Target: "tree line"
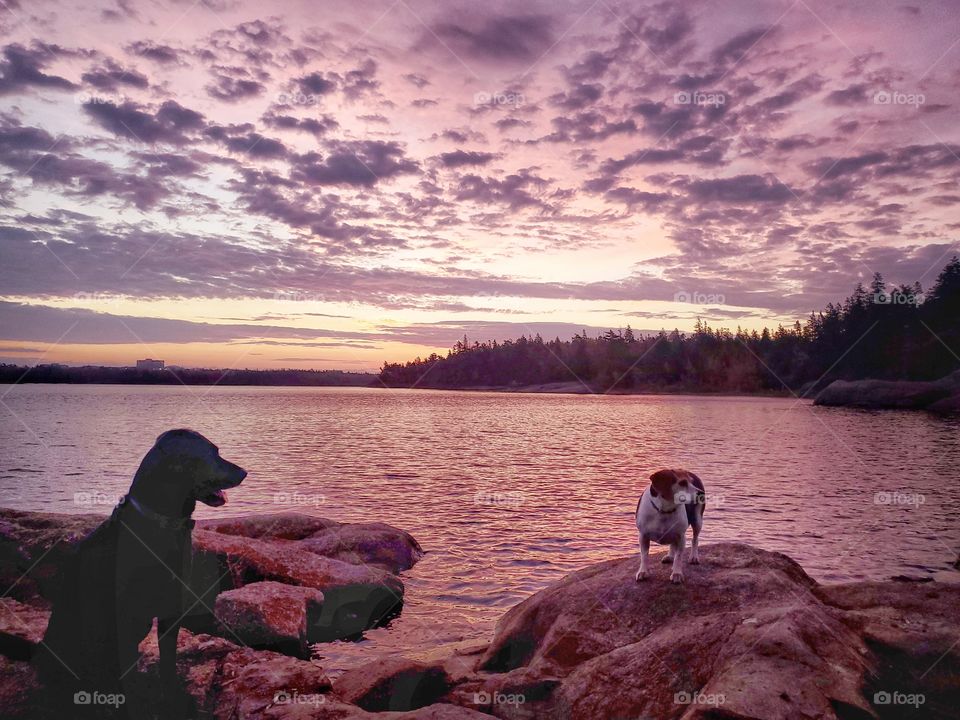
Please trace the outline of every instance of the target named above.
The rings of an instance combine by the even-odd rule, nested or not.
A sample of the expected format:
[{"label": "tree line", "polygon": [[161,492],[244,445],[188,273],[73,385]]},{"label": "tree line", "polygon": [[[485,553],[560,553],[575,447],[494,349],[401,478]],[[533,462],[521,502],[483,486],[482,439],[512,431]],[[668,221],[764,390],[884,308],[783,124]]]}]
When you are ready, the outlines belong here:
[{"label": "tree line", "polygon": [[248,386],[365,386],[376,383],[376,374],[331,370],[304,370],[288,369],[266,370],[244,369],[199,369],[183,368],[156,370],[141,370],[129,367],[84,366],[74,367],[58,364],[44,364],[28,367],[11,364],[0,364],[0,383],[63,383],[88,384],[205,385]]},{"label": "tree line", "polygon": [[578,381],[595,391],[624,390],[715,392],[754,392],[796,390],[815,382],[820,386],[836,379],[936,379],[960,368],[960,259],[954,257],[944,268],[928,293],[918,284],[889,287],[878,272],[867,288],[858,283],[849,297],[810,315],[805,322],[760,331],[714,329],[698,319],[693,333],[669,332],[641,335],[631,329],[611,330],[591,338],[584,331],[565,341],[523,336],[515,340],[470,343],[465,336],[444,356],[433,354],[404,363],[383,363],[379,380],[390,387],[466,388],[471,387],[512,387]]}]

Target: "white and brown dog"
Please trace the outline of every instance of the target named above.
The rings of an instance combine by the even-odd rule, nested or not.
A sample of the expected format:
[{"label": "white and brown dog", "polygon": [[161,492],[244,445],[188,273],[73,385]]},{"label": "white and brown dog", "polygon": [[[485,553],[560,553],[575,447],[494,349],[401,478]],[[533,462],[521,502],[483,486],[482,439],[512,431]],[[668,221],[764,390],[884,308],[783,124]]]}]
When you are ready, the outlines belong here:
[{"label": "white and brown dog", "polygon": [[671,582],[678,583],[683,581],[683,556],[687,526],[693,527],[693,539],[690,560],[690,564],[699,564],[698,544],[705,508],[705,488],[699,477],[686,470],[662,469],[650,476],[650,486],[645,489],[638,503],[636,513],[636,523],[639,533],[641,564],[636,576],[638,582],[648,576],[648,556],[651,539],[662,545],[670,545],[670,550],[661,562],[672,562]]}]

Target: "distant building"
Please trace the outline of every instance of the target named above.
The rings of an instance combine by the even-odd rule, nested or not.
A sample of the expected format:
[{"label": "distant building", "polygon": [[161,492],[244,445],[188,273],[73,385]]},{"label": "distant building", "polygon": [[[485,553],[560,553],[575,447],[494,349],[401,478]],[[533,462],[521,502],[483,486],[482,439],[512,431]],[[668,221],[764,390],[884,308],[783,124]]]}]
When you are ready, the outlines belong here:
[{"label": "distant building", "polygon": [[137,360],[136,367],[139,370],[163,370],[165,365],[164,360],[157,360],[148,358],[148,359]]}]

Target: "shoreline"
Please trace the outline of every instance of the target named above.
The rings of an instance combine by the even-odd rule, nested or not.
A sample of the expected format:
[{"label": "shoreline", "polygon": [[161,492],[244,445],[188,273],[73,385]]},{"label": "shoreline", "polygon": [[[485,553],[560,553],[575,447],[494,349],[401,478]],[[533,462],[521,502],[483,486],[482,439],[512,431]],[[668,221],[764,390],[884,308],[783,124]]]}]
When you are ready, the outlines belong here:
[{"label": "shoreline", "polygon": [[35,386],[58,385],[112,387],[145,387],[164,388],[168,387],[275,388],[298,388],[302,389],[331,388],[382,390],[419,390],[481,393],[578,395],[617,396],[694,396],[783,398],[810,399],[788,391],[744,391],[646,388],[640,389],[613,389],[605,391],[589,387],[577,381],[511,386],[503,385],[493,386],[440,387],[421,385],[416,387],[396,386],[386,386],[382,384],[359,385],[353,384],[318,384],[314,385],[283,383],[211,383],[189,382],[178,383],[138,382],[87,382],[65,381],[40,381],[28,380],[1,384],[9,386]]},{"label": "shoreline", "polygon": [[577,381],[548,383],[519,386],[504,386],[433,387],[422,385],[414,388],[396,387],[384,388],[393,389],[433,390],[464,392],[489,392],[493,393],[579,395],[616,396],[694,396],[736,397],[800,398],[788,391],[744,391],[647,388],[635,389],[612,389],[604,391],[589,386]]}]

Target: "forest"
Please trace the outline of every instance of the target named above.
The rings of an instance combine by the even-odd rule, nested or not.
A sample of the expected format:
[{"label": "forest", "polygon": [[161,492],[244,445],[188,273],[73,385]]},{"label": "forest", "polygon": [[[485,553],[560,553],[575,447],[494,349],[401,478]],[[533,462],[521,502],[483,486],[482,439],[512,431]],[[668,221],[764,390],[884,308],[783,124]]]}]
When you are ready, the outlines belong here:
[{"label": "forest", "polygon": [[365,386],[376,382],[376,374],[329,370],[301,370],[291,369],[269,370],[241,369],[199,369],[183,368],[156,370],[141,370],[131,367],[88,366],[74,367],[58,364],[46,364],[29,367],[10,364],[0,364],[0,383],[140,384],[153,385],[214,385],[235,386],[239,385],[262,386]]},{"label": "forest", "polygon": [[435,354],[403,363],[384,363],[379,380],[389,387],[459,388],[516,387],[578,381],[592,391],[795,392],[815,384],[818,388],[836,379],[936,379],[960,368],[960,259],[954,257],[944,268],[929,291],[925,292],[919,283],[889,288],[880,274],[875,274],[868,288],[858,283],[849,297],[787,327],[759,331],[716,329],[699,320],[692,334],[675,331],[648,335],[637,334],[629,327],[590,337],[584,332],[567,341],[542,339],[539,335],[500,342],[471,342],[465,337],[443,356]]}]

